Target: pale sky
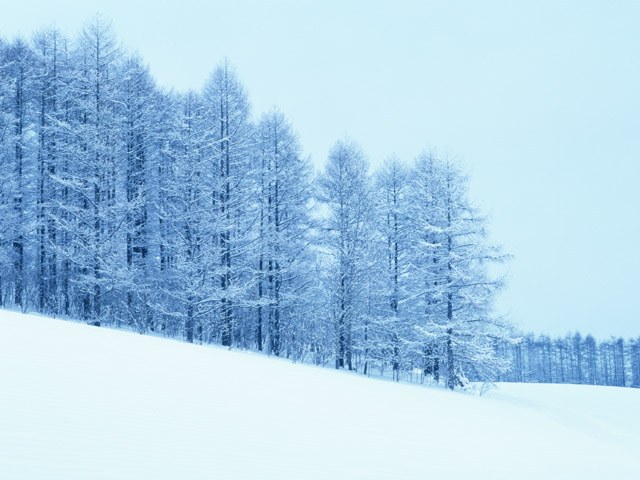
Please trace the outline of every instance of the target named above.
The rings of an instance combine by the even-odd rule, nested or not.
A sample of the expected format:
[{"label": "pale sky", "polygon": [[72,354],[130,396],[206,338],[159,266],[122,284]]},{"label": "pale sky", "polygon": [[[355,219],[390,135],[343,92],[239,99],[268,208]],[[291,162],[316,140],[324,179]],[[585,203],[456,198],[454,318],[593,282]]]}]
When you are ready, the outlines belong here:
[{"label": "pale sky", "polygon": [[509,267],[509,285],[498,301],[497,309],[528,330],[557,335],[576,330],[605,338],[611,335],[640,336],[640,119],[640,1],[387,1],[201,1],[27,1],[4,4],[0,10],[0,34],[8,40],[18,34],[28,36],[41,27],[55,25],[72,37],[99,11],[112,21],[121,44],[141,54],[160,85],[180,90],[199,89],[214,66],[226,56],[234,64],[249,93],[256,115],[277,104],[298,130],[302,145],[320,169],[332,143],[346,133],[361,144],[374,167],[393,152],[408,162],[429,145],[458,155],[469,169],[473,199],[491,216],[491,238],[514,256]]}]

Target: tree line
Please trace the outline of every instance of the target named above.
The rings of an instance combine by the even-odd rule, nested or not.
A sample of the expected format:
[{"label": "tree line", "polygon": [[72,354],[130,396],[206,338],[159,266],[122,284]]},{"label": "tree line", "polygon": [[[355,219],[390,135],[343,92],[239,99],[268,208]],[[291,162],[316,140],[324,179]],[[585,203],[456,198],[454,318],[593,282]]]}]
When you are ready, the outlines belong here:
[{"label": "tree line", "polygon": [[516,343],[502,343],[500,355],[511,359],[511,368],[497,378],[502,381],[523,382],[565,383],[640,387],[640,338],[625,340],[620,337],[598,342],[592,335],[583,336],[578,331],[572,335],[568,334],[564,337],[552,338],[546,335],[536,336],[529,334]]},{"label": "tree line", "polygon": [[489,265],[505,260],[505,255],[487,240],[487,221],[469,200],[466,175],[454,159],[427,149],[410,165],[391,157],[373,174],[361,146],[349,138],[339,139],[330,150],[323,173],[315,174],[292,126],[277,107],[254,118],[246,90],[228,60],[217,65],[201,90],[179,93],[158,88],[141,58],[120,47],[108,22],[98,17],[71,40],[55,29],[42,30],[29,39],[0,42],[0,305],[172,337],[194,342],[261,351],[271,355],[398,379],[416,375],[457,389],[472,380],[494,380],[507,375],[518,341],[508,323],[492,314],[492,303],[503,282],[490,274]]}]

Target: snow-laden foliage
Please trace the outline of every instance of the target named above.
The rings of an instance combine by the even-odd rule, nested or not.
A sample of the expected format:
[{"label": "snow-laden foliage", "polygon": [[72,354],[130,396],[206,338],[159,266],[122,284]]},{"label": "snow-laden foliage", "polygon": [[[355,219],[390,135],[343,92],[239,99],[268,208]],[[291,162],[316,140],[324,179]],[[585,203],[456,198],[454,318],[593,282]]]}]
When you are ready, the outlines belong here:
[{"label": "snow-laden foliage", "polygon": [[447,157],[426,152],[411,166],[391,158],[372,176],[364,151],[351,139],[339,140],[331,149],[324,173],[316,180],[292,126],[277,108],[254,120],[248,94],[231,64],[226,60],[216,67],[201,92],[174,93],[159,90],[141,59],[120,47],[107,21],[97,18],[73,42],[54,29],[42,31],[31,40],[0,43],[0,217],[0,305],[82,319],[95,325],[110,324],[201,342],[259,350],[274,355],[399,379],[410,375],[442,382],[449,388],[465,386],[470,379],[490,380],[504,373],[507,364],[497,345],[509,344],[510,330],[491,314],[492,301],[502,283],[489,275],[488,264],[504,259],[499,250],[486,242],[486,219],[470,204],[462,168]]}]

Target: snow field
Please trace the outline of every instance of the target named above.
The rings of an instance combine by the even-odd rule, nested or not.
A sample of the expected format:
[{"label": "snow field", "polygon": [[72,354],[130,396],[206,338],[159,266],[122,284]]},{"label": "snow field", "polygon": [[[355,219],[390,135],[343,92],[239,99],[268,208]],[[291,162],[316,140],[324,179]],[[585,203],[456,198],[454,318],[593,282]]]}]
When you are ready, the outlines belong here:
[{"label": "snow field", "polygon": [[467,393],[381,381],[249,353],[196,345],[0,310],[0,479],[327,479],[573,479],[640,479],[640,389],[567,385],[503,384],[481,397]]}]

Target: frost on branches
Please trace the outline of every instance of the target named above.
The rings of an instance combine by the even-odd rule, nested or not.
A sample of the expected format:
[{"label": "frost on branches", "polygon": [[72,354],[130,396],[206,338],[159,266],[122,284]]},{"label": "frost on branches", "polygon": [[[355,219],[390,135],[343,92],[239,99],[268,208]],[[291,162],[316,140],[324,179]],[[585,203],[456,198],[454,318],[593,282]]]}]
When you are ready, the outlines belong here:
[{"label": "frost on branches", "polygon": [[504,373],[507,363],[504,345],[511,345],[509,328],[493,316],[490,306],[502,283],[489,274],[488,265],[505,257],[486,240],[486,220],[469,202],[465,178],[458,164],[432,152],[421,155],[411,166],[391,157],[372,175],[364,150],[348,137],[332,147],[323,173],[316,178],[292,125],[277,108],[254,118],[248,94],[233,66],[226,60],[216,67],[201,92],[176,93],[159,90],[142,60],[119,45],[108,22],[100,18],[87,24],[78,38],[69,39],[56,30],[43,30],[30,41],[0,42],[0,305],[181,338],[188,342],[215,343],[399,380],[413,378],[443,383],[449,388],[463,387],[471,380],[493,380]]}]

